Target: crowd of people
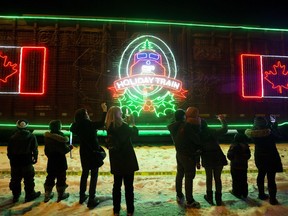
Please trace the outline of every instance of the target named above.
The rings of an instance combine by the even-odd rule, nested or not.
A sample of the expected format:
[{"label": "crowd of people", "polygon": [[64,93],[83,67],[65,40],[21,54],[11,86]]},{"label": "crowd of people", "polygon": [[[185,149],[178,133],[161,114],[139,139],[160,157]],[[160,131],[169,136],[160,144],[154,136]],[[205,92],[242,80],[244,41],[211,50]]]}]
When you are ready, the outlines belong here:
[{"label": "crowd of people", "polygon": [[[278,126],[276,121],[272,122],[261,116],[256,116],[254,119],[253,127],[242,132],[236,133],[233,139],[226,156],[223,152],[219,144],[219,137],[225,135],[228,131],[228,126],[224,115],[218,115],[217,117],[221,124],[221,128],[212,128],[208,126],[207,122],[199,117],[199,110],[195,107],[189,107],[185,110],[181,109],[176,110],[175,115],[175,121],[167,126],[175,146],[176,152],[177,170],[175,182],[176,194],[176,199],[179,204],[183,204],[189,208],[201,208],[200,203],[193,199],[193,179],[195,178],[196,168],[204,167],[206,176],[206,193],[203,198],[211,205],[214,205],[214,197],[217,206],[222,206],[222,186],[221,175],[224,166],[228,165],[228,159],[230,162],[230,171],[232,179],[232,189],[230,192],[236,197],[240,199],[246,199],[248,195],[248,185],[247,181],[248,161],[252,155],[249,146],[249,141],[255,144],[254,158],[258,172],[257,176],[258,198],[261,200],[269,200],[271,205],[277,205],[279,203],[276,197],[277,193],[276,173],[283,172],[283,167],[279,153],[276,146],[276,142],[280,140],[281,136],[277,129]],[[185,176],[185,196],[182,191],[182,181]],[[268,184],[268,195],[265,191],[265,179],[266,175]],[[213,180],[214,178],[215,192],[213,194]]]},{"label": "crowd of people", "polygon": [[[269,200],[270,204],[275,205],[279,204],[277,197],[277,185],[275,180],[277,172],[283,172],[283,166],[276,146],[279,136],[277,129],[277,122],[272,122],[261,116],[255,117],[253,127],[235,134],[226,156],[219,145],[219,137],[225,135],[229,129],[224,115],[218,115],[217,117],[221,124],[220,128],[211,128],[204,119],[200,118],[199,111],[196,107],[189,107],[185,110],[179,109],[175,111],[173,122],[167,126],[175,146],[177,170],[175,179],[176,201],[187,208],[201,208],[200,203],[193,198],[193,181],[196,175],[196,169],[204,168],[206,175],[206,193],[203,198],[211,205],[223,206],[222,197],[222,187],[221,176],[223,167],[230,163],[230,169],[232,180],[232,194],[239,199],[246,199],[248,195],[247,173],[248,169],[248,161],[251,157],[249,142],[255,143],[254,159],[258,172],[257,178],[258,198],[262,200]],[[102,115],[100,121],[91,121],[87,109],[83,108],[76,110],[73,123],[70,128],[71,133],[79,138],[80,148],[81,174],[79,188],[79,203],[83,204],[87,199],[87,207],[93,210],[99,203],[96,194],[97,183],[99,167],[103,166],[103,160],[106,155],[99,143],[96,131],[104,128],[107,132],[105,143],[109,153],[110,171],[113,176],[112,196],[113,202],[113,212],[115,216],[120,215],[121,205],[121,189],[123,182],[128,216],[132,216],[135,210],[134,201],[134,176],[139,167],[136,154],[133,147],[132,138],[138,135],[138,129],[135,123],[133,115],[123,116],[120,106],[112,106],[108,109],[105,103],[101,103]],[[33,165],[37,163],[38,155],[38,144],[36,136],[28,129],[29,121],[22,119],[16,122],[17,129],[8,142],[7,155],[10,161],[11,175],[9,186],[13,196],[13,202],[18,202],[21,192],[21,183],[24,178],[25,203],[31,201],[41,196],[41,191],[35,191],[35,185],[34,181],[35,171]],[[73,144],[69,144],[69,139],[61,131],[62,124],[60,120],[52,120],[49,124],[49,131],[44,133],[44,151],[47,158],[47,175],[44,184],[44,202],[48,202],[54,195],[53,190],[55,185],[58,196],[57,202],[68,198],[66,179],[66,171],[68,167],[66,156],[73,148]],[[265,191],[265,179],[266,175],[268,184],[268,195]],[[86,193],[89,174],[90,180],[88,193]],[[184,192],[182,188],[184,179]]]}]

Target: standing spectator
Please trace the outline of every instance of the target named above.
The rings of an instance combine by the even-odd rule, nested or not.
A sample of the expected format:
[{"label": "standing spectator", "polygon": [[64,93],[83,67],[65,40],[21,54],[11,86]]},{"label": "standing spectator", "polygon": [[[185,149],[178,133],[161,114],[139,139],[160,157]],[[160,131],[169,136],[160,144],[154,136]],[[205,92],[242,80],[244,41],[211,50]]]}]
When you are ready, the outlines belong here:
[{"label": "standing spectator", "polygon": [[135,125],[133,115],[126,116],[126,122],[122,118],[122,113],[120,107],[116,106],[112,106],[108,111],[105,122],[107,133],[108,140],[107,141],[107,146],[109,150],[109,154],[111,174],[113,175],[114,179],[112,195],[113,199],[113,211],[115,216],[120,215],[121,203],[121,190],[122,182],[124,182],[125,190],[125,197],[127,209],[127,216],[132,216],[134,213],[134,179],[135,171],[139,170],[138,162],[132,143],[131,138],[138,135],[138,129]]},{"label": "standing spectator", "polygon": [[41,195],[41,191],[35,192],[35,184],[34,180],[35,172],[33,164],[37,164],[38,154],[38,143],[35,135],[30,132],[27,128],[29,124],[27,120],[18,120],[16,123],[17,129],[15,133],[10,137],[7,148],[7,155],[10,161],[11,173],[11,178],[9,186],[12,192],[13,196],[13,203],[18,202],[19,198],[21,194],[21,182],[24,178],[25,202],[31,201],[37,198]]},{"label": "standing spectator", "polygon": [[223,127],[215,129],[209,128],[205,120],[201,120],[201,127],[200,138],[202,147],[201,160],[202,166],[204,167],[206,174],[206,195],[204,195],[204,198],[209,204],[214,205],[213,201],[213,197],[212,182],[214,177],[215,183],[215,198],[217,207],[222,205],[222,184],[221,177],[222,171],[224,166],[228,164],[228,162],[220,146],[218,141],[219,137],[225,135],[228,130],[227,124],[224,115],[218,115],[218,119],[221,123]]},{"label": "standing spectator", "polygon": [[66,171],[68,167],[67,163],[66,154],[72,150],[73,146],[68,144],[69,138],[65,136],[61,130],[62,124],[60,120],[52,120],[49,124],[50,131],[44,132],[44,145],[45,143],[44,152],[48,159],[47,164],[47,176],[44,185],[45,191],[45,195],[44,202],[48,202],[52,198],[54,194],[53,194],[52,190],[55,185],[55,180],[57,178],[56,187],[58,194],[58,198],[57,202],[58,202],[69,197],[69,193],[65,193],[65,191],[68,186],[66,183]]},{"label": "standing spectator", "polygon": [[97,162],[97,156],[96,152],[100,149],[99,141],[98,140],[97,133],[98,129],[104,128],[105,119],[107,112],[107,108],[106,103],[102,103],[101,106],[103,112],[102,117],[100,121],[94,121],[96,122],[91,121],[86,109],[82,108],[77,110],[75,113],[75,120],[70,127],[70,131],[74,134],[79,137],[80,143],[80,159],[82,168],[82,172],[80,182],[80,196],[79,203],[82,204],[89,197],[85,194],[87,186],[87,180],[89,175],[89,171],[91,171],[90,175],[89,198],[87,206],[90,209],[95,207],[99,204],[99,200],[95,198],[99,167],[100,166]]},{"label": "standing spectator", "polygon": [[[186,207],[200,208],[200,203],[196,201],[193,197],[193,180],[196,174],[196,164],[199,163],[200,157],[199,159],[200,143],[199,135],[200,129],[200,121],[197,121],[197,124],[191,121],[191,113],[192,107],[188,107],[187,112],[181,109],[176,110],[175,115],[175,121],[167,126],[170,133],[175,146],[176,152],[177,171],[176,176],[175,182],[176,192],[176,199],[179,204],[183,204],[185,199],[182,191],[183,179],[185,176],[185,187]],[[197,113],[198,110],[199,109],[193,108]],[[195,118],[199,118],[197,114]],[[185,120],[187,116],[187,121]]]},{"label": "standing spectator", "polygon": [[231,192],[235,197],[240,198],[247,198],[248,194],[248,184],[247,180],[248,162],[251,156],[251,153],[248,142],[248,139],[246,135],[242,133],[238,133],[234,135],[234,138],[228,150],[227,157],[230,161],[230,169],[232,180],[232,190]]},{"label": "standing spectator", "polygon": [[[280,204],[276,198],[277,190],[276,180],[275,180],[277,172],[283,172],[283,167],[279,153],[276,146],[276,141],[279,139],[277,129],[277,122],[272,123],[271,121],[268,125],[266,118],[260,116],[254,118],[254,123],[252,129],[246,129],[245,134],[250,138],[252,138],[252,140],[255,145],[255,149],[254,154],[255,164],[258,170],[257,180],[258,192],[258,199],[265,200],[269,198],[270,204],[275,205]],[[268,188],[269,196],[265,193],[264,186],[265,176],[267,176],[268,184]]]}]

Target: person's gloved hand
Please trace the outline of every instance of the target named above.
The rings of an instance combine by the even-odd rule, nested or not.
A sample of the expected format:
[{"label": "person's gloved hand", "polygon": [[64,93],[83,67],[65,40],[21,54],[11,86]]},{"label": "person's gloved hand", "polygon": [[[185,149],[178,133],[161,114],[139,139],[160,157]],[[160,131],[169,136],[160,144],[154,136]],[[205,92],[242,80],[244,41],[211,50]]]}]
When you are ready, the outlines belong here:
[{"label": "person's gloved hand", "polygon": [[75,147],[73,145],[69,145],[70,150],[71,150]]},{"label": "person's gloved hand", "polygon": [[199,163],[200,162],[196,163],[196,168],[199,170],[201,168],[201,164]]}]

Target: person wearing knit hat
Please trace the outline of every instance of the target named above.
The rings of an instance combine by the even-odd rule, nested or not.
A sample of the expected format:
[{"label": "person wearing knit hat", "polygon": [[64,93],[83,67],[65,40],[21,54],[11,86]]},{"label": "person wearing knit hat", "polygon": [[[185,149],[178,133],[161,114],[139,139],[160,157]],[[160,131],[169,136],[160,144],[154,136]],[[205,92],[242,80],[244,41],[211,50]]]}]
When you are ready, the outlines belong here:
[{"label": "person wearing knit hat", "polygon": [[38,143],[35,135],[28,130],[27,127],[29,124],[27,120],[20,119],[16,123],[17,130],[15,132],[10,138],[8,142],[7,151],[7,155],[9,159],[10,163],[11,171],[11,178],[9,186],[12,192],[13,196],[13,203],[18,202],[19,198],[21,195],[21,183],[24,178],[25,202],[32,201],[41,195],[40,191],[37,192],[33,189],[35,188],[35,184],[34,180],[35,172],[33,164],[37,164],[38,154]]},{"label": "person wearing knit hat", "polygon": [[267,128],[268,124],[267,120],[265,120],[267,119],[261,116],[258,116],[254,118],[254,122],[253,127],[256,129],[262,129]]},{"label": "person wearing knit hat", "polygon": [[174,117],[175,115],[175,121],[180,121],[185,120],[186,116],[185,115],[185,110],[181,109],[177,109],[175,112]]},{"label": "person wearing knit hat", "polygon": [[[176,150],[176,155],[177,169],[175,181],[176,197],[178,204],[183,205],[188,208],[200,208],[200,203],[196,201],[193,197],[193,180],[196,174],[196,166],[200,159],[200,138],[199,140],[200,124],[191,124],[186,121],[187,112],[183,109],[179,109],[175,111],[175,122],[173,122],[167,126],[169,131]],[[190,109],[189,110],[189,116],[198,116],[197,110]],[[183,181],[185,176],[185,197],[182,191]],[[186,197],[186,203],[184,202]]]},{"label": "person wearing knit hat", "polygon": [[[276,177],[276,173],[283,172],[283,167],[279,153],[276,146],[276,141],[280,140],[279,133],[277,129],[277,122],[272,123],[269,125],[265,117],[259,116],[254,118],[254,123],[252,129],[245,129],[245,134],[251,139],[255,146],[254,155],[254,159],[258,172],[257,176],[258,198],[262,200],[269,199],[270,205],[275,205],[279,204],[279,203],[276,197],[277,192]],[[268,185],[268,189],[269,195],[265,193],[265,189],[264,184],[266,175],[267,177]]]},{"label": "person wearing knit hat", "polygon": [[22,120],[18,120],[16,123],[17,128],[22,129],[24,129],[28,127],[29,123],[27,120],[21,119]]},{"label": "person wearing knit hat", "polygon": [[213,177],[215,182],[215,198],[217,207],[222,205],[222,186],[221,177],[222,171],[224,166],[228,164],[228,162],[219,144],[219,137],[224,135],[227,133],[228,129],[227,123],[224,115],[218,115],[218,119],[221,123],[222,127],[216,129],[210,128],[205,120],[201,119],[201,127],[200,138],[202,150],[201,155],[201,163],[205,170],[206,176],[206,195],[205,193],[204,198],[210,205],[214,205],[213,198],[213,192],[212,188],[213,184]]}]

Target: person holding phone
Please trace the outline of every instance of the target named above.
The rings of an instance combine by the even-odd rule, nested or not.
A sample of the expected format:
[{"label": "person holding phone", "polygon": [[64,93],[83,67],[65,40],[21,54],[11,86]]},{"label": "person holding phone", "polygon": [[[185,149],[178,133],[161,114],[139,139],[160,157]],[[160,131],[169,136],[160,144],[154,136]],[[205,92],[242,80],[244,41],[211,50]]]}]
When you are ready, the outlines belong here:
[{"label": "person holding phone", "polygon": [[[82,170],[80,181],[80,190],[79,194],[80,196],[79,203],[83,204],[86,200],[89,197],[87,205],[88,209],[93,209],[98,205],[100,201],[95,197],[96,193],[96,187],[98,178],[99,164],[95,154],[100,148],[98,139],[97,134],[98,129],[104,128],[105,120],[107,112],[107,107],[105,102],[101,103],[102,115],[101,119],[98,121],[92,121],[88,113],[87,109],[83,108],[76,110],[74,118],[75,121],[71,124],[70,130],[72,133],[79,137],[80,143],[80,158]],[[90,172],[89,196],[86,195],[87,181]]]}]

